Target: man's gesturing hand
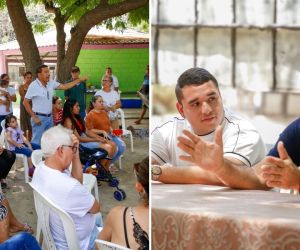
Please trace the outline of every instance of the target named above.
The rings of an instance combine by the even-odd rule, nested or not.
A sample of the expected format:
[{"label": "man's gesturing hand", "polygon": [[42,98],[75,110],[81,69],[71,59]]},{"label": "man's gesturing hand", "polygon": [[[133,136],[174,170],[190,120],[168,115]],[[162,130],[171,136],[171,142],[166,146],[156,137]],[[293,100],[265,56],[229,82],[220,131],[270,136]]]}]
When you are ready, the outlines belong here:
[{"label": "man's gesturing hand", "polygon": [[224,162],[223,153],[222,126],[218,126],[215,132],[214,142],[207,142],[203,140],[198,136],[186,130],[183,131],[183,134],[187,137],[179,136],[178,139],[178,147],[188,155],[181,155],[180,158],[182,160],[191,162],[197,165],[206,170],[215,172],[219,170],[223,166]]}]

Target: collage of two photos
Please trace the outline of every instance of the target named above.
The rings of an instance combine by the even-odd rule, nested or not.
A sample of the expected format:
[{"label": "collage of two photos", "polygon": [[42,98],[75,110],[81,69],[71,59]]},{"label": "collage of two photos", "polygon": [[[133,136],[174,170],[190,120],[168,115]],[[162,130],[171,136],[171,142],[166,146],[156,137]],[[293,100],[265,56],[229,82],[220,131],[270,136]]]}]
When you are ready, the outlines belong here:
[{"label": "collage of two photos", "polygon": [[204,249],[300,249],[300,234],[298,210],[300,185],[299,130],[300,51],[298,43],[300,33],[299,2],[287,0],[192,0],[183,1],[161,0],[106,0],[30,1],[10,0],[0,2],[0,225],[0,249],[116,249],[193,250]]}]

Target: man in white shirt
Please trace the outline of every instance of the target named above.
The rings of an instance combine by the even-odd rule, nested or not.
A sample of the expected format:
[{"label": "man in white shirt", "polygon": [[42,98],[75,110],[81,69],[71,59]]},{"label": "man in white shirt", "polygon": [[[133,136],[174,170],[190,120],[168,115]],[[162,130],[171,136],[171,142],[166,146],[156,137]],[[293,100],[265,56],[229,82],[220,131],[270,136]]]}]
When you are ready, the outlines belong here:
[{"label": "man in white shirt", "polygon": [[112,69],[111,67],[107,67],[105,73],[105,75],[103,75],[102,80],[103,80],[105,76],[108,76],[112,78],[112,82],[111,89],[116,91],[117,93],[119,89],[119,85],[118,78],[114,75],[112,73]]},{"label": "man in white shirt", "polygon": [[[152,146],[151,150],[152,166],[152,179],[167,183],[200,183],[205,184],[228,185],[232,187],[238,186],[243,180],[235,177],[235,172],[244,171],[263,159],[265,155],[265,149],[264,144],[260,136],[256,130],[250,123],[227,110],[223,106],[222,100],[217,81],[207,70],[200,68],[191,68],[180,75],[176,87],[176,96],[178,101],[176,105],[178,111],[182,117],[177,117],[154,129],[152,133],[151,140]],[[189,158],[190,154],[194,149],[196,142],[192,143],[186,137],[182,137],[185,130],[191,131],[190,136],[196,141],[200,140],[204,143],[203,151],[198,153],[205,159],[211,160],[216,168],[217,165],[222,170],[222,164],[226,164],[232,167],[232,178],[229,180],[220,174],[215,172],[215,168],[203,161],[203,166],[195,163],[194,159]],[[215,137],[223,138],[224,151],[220,158],[214,158],[214,151],[209,151],[210,155],[206,155],[207,151],[214,145]],[[252,182],[259,187],[263,186],[253,172]],[[224,133],[220,132],[221,127]],[[180,139],[178,145],[178,136]]]},{"label": "man in white shirt", "polygon": [[[48,66],[42,65],[37,68],[36,76],[37,74],[37,79],[32,82],[29,87],[27,91],[24,99],[23,104],[26,110],[31,117],[31,121],[32,129],[33,133],[32,142],[40,145],[41,137],[44,131],[48,129],[53,126],[52,111],[52,98],[54,94],[54,89],[65,90],[69,89],[81,82],[83,82],[88,79],[86,77],[78,78],[71,82],[64,84],[59,83],[55,81],[50,80],[50,74]],[[30,99],[32,103],[32,108],[30,103]]]},{"label": "man in white shirt", "polygon": [[[78,151],[79,142],[75,135],[69,130],[61,126],[57,126],[49,129],[43,134],[41,142],[41,149],[46,158],[44,162],[40,162],[36,168],[32,181],[32,185],[55,204],[68,213],[73,219],[76,229],[77,237],[80,244],[80,250],[93,249],[94,242],[97,235],[94,235],[95,222],[96,218],[95,214],[100,212],[100,204],[82,184],[83,180],[82,167],[79,156],[79,149]],[[57,249],[68,249],[64,229],[62,223],[57,214],[53,212],[50,215],[50,229]],[[72,171],[67,170],[72,162]]]}]

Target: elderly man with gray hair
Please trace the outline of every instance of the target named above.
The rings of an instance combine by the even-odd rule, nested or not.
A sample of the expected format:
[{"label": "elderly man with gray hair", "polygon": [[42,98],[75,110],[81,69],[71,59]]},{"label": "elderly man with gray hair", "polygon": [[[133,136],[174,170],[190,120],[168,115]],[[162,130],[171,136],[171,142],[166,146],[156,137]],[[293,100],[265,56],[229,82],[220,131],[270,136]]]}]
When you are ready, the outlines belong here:
[{"label": "elderly man with gray hair", "polygon": [[[33,177],[32,185],[55,204],[67,212],[73,219],[76,229],[77,237],[80,244],[80,249],[94,249],[94,241],[97,236],[96,223],[96,218],[95,214],[100,211],[100,204],[82,184],[83,180],[82,167],[79,157],[79,152],[78,148],[79,144],[78,140],[72,131],[61,126],[56,126],[46,131],[41,138],[41,149],[45,157],[45,161],[38,164]],[[64,231],[62,223],[57,214],[53,213],[50,213],[50,227],[57,249],[68,249]],[[72,168],[71,173],[68,168],[72,162]]]}]

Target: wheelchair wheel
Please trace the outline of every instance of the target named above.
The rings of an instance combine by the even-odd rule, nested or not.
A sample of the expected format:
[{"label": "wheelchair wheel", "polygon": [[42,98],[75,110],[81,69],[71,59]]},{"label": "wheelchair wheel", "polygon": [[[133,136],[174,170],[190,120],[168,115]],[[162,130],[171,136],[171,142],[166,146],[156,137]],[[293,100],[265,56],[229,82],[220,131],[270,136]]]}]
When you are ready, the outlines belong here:
[{"label": "wheelchair wheel", "polygon": [[125,199],[126,198],[126,194],[124,190],[123,189],[119,189],[119,190],[122,194],[123,195],[123,199]]},{"label": "wheelchair wheel", "polygon": [[125,199],[126,197],[126,196],[125,192],[121,189],[118,190],[114,192],[114,197],[116,200],[121,201]]},{"label": "wheelchair wheel", "polygon": [[119,183],[118,179],[113,178],[113,180],[112,178],[109,184],[111,187],[116,187],[120,184]]}]

